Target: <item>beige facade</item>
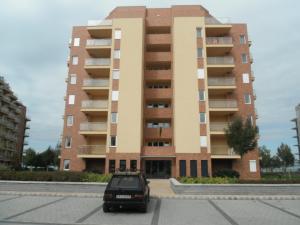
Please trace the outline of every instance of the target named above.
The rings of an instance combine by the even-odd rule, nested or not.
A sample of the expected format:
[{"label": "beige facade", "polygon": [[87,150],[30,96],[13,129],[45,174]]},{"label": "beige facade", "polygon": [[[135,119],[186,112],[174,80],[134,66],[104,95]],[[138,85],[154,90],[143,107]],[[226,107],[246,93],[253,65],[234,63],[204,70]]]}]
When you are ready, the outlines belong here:
[{"label": "beige facade", "polygon": [[227,146],[224,130],[236,115],[252,119],[254,126],[256,116],[254,104],[252,63],[246,25],[222,23],[201,6],[175,6],[163,9],[149,9],[140,6],[136,7],[116,7],[104,21],[91,21],[88,26],[74,27],[70,47],[69,72],[67,82],[66,108],[64,118],[64,128],[62,138],[61,169],[79,171],[85,170],[109,173],[117,169],[142,169],[149,177],[212,176],[215,171],[226,169],[236,169],[244,179],[256,179],[260,178],[257,149],[253,150],[242,158]]}]

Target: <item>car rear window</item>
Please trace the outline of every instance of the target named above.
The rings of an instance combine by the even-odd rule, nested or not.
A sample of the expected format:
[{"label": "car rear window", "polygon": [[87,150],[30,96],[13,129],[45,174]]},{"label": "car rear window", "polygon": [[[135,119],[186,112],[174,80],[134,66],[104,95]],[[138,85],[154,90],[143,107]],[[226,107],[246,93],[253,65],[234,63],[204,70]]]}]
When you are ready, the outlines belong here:
[{"label": "car rear window", "polygon": [[141,187],[140,182],[140,178],[139,180],[138,176],[116,176],[114,177],[113,177],[110,183],[110,187],[116,189],[114,188],[120,189],[118,188],[125,189],[125,188],[132,189],[137,189]]}]

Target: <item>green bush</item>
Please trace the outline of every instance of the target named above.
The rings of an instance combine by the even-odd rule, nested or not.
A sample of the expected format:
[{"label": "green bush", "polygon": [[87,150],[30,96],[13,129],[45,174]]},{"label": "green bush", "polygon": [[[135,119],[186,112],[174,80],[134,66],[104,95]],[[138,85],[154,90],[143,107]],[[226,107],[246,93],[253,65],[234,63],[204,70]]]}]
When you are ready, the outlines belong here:
[{"label": "green bush", "polygon": [[240,177],[240,175],[237,171],[229,169],[224,169],[216,171],[213,175],[213,177],[223,177],[238,178]]},{"label": "green bush", "polygon": [[53,172],[39,171],[32,171],[34,172],[26,171],[0,171],[0,180],[8,180],[29,181],[53,181],[64,182],[62,181],[69,182],[107,182],[110,180],[111,176],[110,174],[108,175],[97,174],[93,173],[79,172],[75,172],[57,171]]},{"label": "green bush", "polygon": [[194,177],[196,178],[188,177],[181,177],[177,179],[179,180],[178,181],[182,183],[189,184],[229,184],[238,183],[238,179],[237,178],[221,177]]}]

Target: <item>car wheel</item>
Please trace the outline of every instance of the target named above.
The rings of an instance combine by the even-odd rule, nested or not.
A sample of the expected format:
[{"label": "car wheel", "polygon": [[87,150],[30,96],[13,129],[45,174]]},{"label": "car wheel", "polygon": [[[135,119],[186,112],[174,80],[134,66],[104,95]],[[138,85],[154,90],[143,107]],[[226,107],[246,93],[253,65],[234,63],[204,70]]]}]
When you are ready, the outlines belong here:
[{"label": "car wheel", "polygon": [[109,212],[110,212],[110,208],[105,204],[103,204],[103,211],[104,213]]},{"label": "car wheel", "polygon": [[147,211],[147,203],[145,203],[141,208],[141,212],[146,213]]},{"label": "car wheel", "polygon": [[148,192],[147,201],[150,202],[150,192]]}]

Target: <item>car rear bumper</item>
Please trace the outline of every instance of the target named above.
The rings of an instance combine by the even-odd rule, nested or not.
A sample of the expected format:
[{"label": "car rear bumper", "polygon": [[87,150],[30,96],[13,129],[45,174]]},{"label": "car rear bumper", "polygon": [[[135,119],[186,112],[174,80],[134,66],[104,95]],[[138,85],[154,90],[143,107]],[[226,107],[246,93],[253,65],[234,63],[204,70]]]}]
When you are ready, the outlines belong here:
[{"label": "car rear bumper", "polygon": [[132,201],[125,201],[120,200],[116,201],[104,201],[104,204],[109,207],[124,207],[128,208],[133,207],[145,207],[146,203],[146,200]]}]

